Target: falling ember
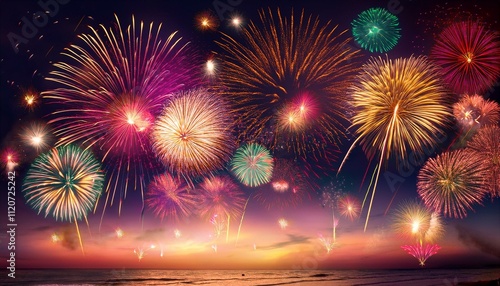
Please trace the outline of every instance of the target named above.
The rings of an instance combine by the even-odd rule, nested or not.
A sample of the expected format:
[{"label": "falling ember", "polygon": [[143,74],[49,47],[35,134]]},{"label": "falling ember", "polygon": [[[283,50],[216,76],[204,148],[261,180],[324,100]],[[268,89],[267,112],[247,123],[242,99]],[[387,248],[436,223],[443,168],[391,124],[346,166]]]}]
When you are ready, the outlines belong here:
[{"label": "falling ember", "polygon": [[58,234],[54,233],[51,235],[51,239],[53,243],[57,243],[61,241],[61,239]]},{"label": "falling ember", "polygon": [[174,237],[177,239],[181,237],[181,235],[182,235],[180,230],[176,229],[174,231]]},{"label": "falling ember", "polygon": [[124,233],[122,229],[121,228],[117,228],[116,230],[115,228],[115,234],[117,238],[122,238],[124,235]]},{"label": "falling ember", "polygon": [[281,193],[282,193],[286,192],[289,188],[289,184],[288,182],[283,180],[279,180],[279,181],[272,182],[272,186],[275,191]]},{"label": "falling ember", "polygon": [[424,245],[420,244],[417,244],[413,245],[404,245],[400,247],[407,252],[409,254],[415,257],[419,262],[420,266],[424,266],[427,259],[437,253],[440,248],[441,250],[441,247],[436,244],[426,244]]},{"label": "falling ember", "polygon": [[286,219],[282,218],[278,220],[278,222],[280,226],[281,229],[283,230],[287,228],[288,226],[288,221]]}]

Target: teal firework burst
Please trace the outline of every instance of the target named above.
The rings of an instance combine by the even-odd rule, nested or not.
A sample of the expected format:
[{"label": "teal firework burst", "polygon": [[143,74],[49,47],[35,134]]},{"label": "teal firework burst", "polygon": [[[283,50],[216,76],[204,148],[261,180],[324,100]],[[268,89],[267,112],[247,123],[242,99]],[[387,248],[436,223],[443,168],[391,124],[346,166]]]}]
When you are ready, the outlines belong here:
[{"label": "teal firework burst", "polygon": [[72,222],[84,218],[91,209],[93,209],[98,199],[102,192],[105,177],[100,163],[89,150],[85,150],[73,145],[60,147],[54,148],[36,158],[28,171],[23,184],[23,192],[28,204],[39,213],[44,213],[46,218],[50,214],[57,220],[68,221]]},{"label": "teal firework burst", "polygon": [[359,14],[357,18],[351,23],[352,27],[352,31],[355,41],[363,48],[372,52],[386,52],[392,49],[397,43],[400,37],[400,31],[398,18],[383,8],[371,8]]},{"label": "teal firework burst", "polygon": [[273,159],[268,149],[258,144],[252,143],[250,144],[246,144],[237,149],[231,162],[231,170],[242,184],[252,187],[255,187],[269,182],[273,172]]}]

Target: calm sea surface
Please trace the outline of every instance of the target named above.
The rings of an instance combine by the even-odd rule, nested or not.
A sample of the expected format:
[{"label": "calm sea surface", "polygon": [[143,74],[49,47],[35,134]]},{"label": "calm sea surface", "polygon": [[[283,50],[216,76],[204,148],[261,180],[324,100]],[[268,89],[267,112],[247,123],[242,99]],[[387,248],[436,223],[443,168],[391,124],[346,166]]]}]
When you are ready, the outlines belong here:
[{"label": "calm sea surface", "polygon": [[[496,269],[457,269],[449,270],[427,269],[403,270],[267,270],[192,270],[155,270],[133,269],[100,269],[92,270],[70,269],[38,270],[16,270],[16,279],[8,278],[5,272],[2,272],[1,285],[222,285],[226,286],[233,285],[416,285],[420,286],[429,285],[460,285],[464,283],[482,281],[488,281],[500,279],[500,268]],[[498,281],[489,285],[499,285]]]}]

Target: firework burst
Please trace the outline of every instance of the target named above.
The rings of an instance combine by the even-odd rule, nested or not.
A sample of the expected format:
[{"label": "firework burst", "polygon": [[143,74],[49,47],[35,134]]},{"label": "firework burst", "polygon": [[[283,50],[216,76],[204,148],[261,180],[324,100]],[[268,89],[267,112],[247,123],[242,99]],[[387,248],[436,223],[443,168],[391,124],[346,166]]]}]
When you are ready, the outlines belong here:
[{"label": "firework burst", "polygon": [[431,57],[442,69],[444,80],[453,91],[460,94],[467,93],[471,94],[483,92],[492,85],[500,75],[500,42],[496,33],[489,31],[479,24],[471,21],[453,23],[443,30],[438,37],[434,46],[431,51]]},{"label": "firework burst", "polygon": [[495,124],[500,120],[500,107],[498,103],[485,99],[481,96],[477,95],[465,95],[458,102],[453,105],[453,113],[455,118],[461,127],[468,130],[480,128],[481,126]]},{"label": "firework burst", "polygon": [[476,135],[469,141],[467,147],[475,151],[482,165],[485,167],[487,174],[485,178],[486,189],[488,189],[491,197],[500,197],[500,127],[495,125],[491,125],[480,129]]},{"label": "firework burst", "polygon": [[50,122],[57,126],[55,133],[60,139],[58,146],[79,142],[91,147],[100,152],[104,163],[111,168],[107,190],[106,206],[110,197],[112,205],[117,189],[123,190],[120,194],[120,212],[123,199],[129,186],[144,191],[147,171],[153,164],[149,135],[154,118],[161,110],[162,105],[170,94],[191,83],[192,74],[197,74],[186,59],[187,48],[180,37],[174,32],[164,41],[161,37],[161,25],[137,23],[132,16],[132,24],[124,28],[116,17],[116,30],[102,25],[97,29],[91,27],[91,33],[79,35],[79,39],[84,44],[68,47],[63,54],[68,61],[54,63],[55,70],[50,73],[48,80],[56,83],[60,87],[43,93],[43,97],[48,99],[59,108],[53,114],[54,118]]},{"label": "firework burst", "polygon": [[91,152],[87,150],[83,150],[73,145],[55,148],[41,155],[35,159],[27,173],[23,185],[23,192],[28,204],[40,214],[43,212],[45,216],[51,215],[57,220],[75,222],[81,247],[83,252],[83,247],[78,227],[77,221],[86,218],[88,212],[93,209],[102,191],[105,177],[101,169],[101,164],[95,158]]},{"label": "firework burst", "polygon": [[436,254],[441,247],[436,244],[426,244],[424,245],[420,244],[417,244],[413,245],[405,245],[400,247],[407,252],[409,254],[415,257],[419,262],[420,266],[424,266],[428,258]]},{"label": "firework burst", "polygon": [[273,172],[273,159],[268,150],[264,147],[255,143],[247,144],[237,149],[230,164],[231,166],[231,170],[242,183],[247,186],[255,187],[269,182]]},{"label": "firework burst", "polygon": [[246,199],[245,199],[244,194],[230,178],[226,176],[218,176],[216,177],[207,177],[198,187],[199,196],[200,200],[198,205],[199,207],[199,213],[201,217],[211,218],[215,215],[221,216],[224,218],[236,218],[241,215],[242,209]]},{"label": "firework burst", "polygon": [[35,151],[40,151],[45,149],[49,146],[51,139],[49,127],[44,123],[36,122],[32,122],[26,127],[25,127],[21,136],[22,139],[25,144],[31,146],[37,150]]},{"label": "firework burst", "polygon": [[260,24],[252,22],[240,32],[243,38],[241,42],[226,35],[218,43],[225,53],[220,55],[223,60],[220,75],[220,81],[224,94],[233,103],[234,109],[240,118],[239,124],[242,128],[242,141],[260,140],[273,150],[282,149],[286,152],[292,152],[296,157],[304,158],[308,156],[318,157],[333,156],[331,150],[337,150],[341,138],[345,136],[343,128],[345,120],[346,107],[344,94],[351,81],[353,73],[357,70],[355,62],[358,52],[348,46],[349,39],[344,35],[347,31],[339,31],[328,23],[321,26],[319,19],[302,13],[297,16],[293,14],[288,18],[283,16],[279,10],[274,13],[270,10],[260,12]]},{"label": "firework burst", "polygon": [[407,238],[414,239],[421,244],[425,242],[438,240],[436,239],[443,235],[444,231],[441,218],[438,214],[433,212],[420,203],[412,202],[402,204],[396,211],[393,226],[395,231],[399,236]]},{"label": "firework burst", "polygon": [[180,93],[166,105],[161,115],[157,120],[152,133],[153,139],[153,148],[160,159],[171,171],[180,174],[198,176],[214,171],[223,167],[225,162],[229,159],[234,147],[234,142],[231,138],[230,132],[232,124],[225,102],[215,94],[205,89],[196,89]]},{"label": "firework burst", "polygon": [[22,105],[27,109],[31,111],[37,106],[40,104],[40,94],[32,88],[27,88],[29,89],[22,89],[22,98],[23,100]]},{"label": "firework burst", "polygon": [[354,197],[348,194],[341,196],[337,204],[339,209],[340,214],[350,219],[351,221],[358,217],[360,213],[360,204],[358,200]]},{"label": "firework burst", "polygon": [[425,57],[400,58],[395,60],[378,58],[371,58],[358,76],[358,80],[352,89],[352,103],[356,111],[352,119],[352,127],[356,127],[355,133],[357,137],[345,157],[340,167],[339,171],[353,148],[359,141],[369,158],[373,158],[377,153],[379,157],[375,179],[365,225],[365,231],[367,226],[380,172],[384,161],[389,159],[392,155],[406,163],[408,154],[412,151],[418,154],[423,154],[425,149],[435,145],[437,140],[437,135],[441,133],[451,114],[449,107],[445,103],[446,94],[440,83],[438,71]]},{"label": "firework burst", "polygon": [[238,188],[228,176],[218,176],[216,177],[207,177],[198,187],[199,196],[200,200],[198,205],[199,209],[199,213],[201,217],[209,218],[214,225],[213,219],[219,217],[217,221],[226,221],[225,231],[226,229],[226,243],[229,238],[229,227],[231,219],[236,219],[241,215],[245,201],[244,193],[240,190]]},{"label": "firework burst", "polygon": [[488,176],[487,169],[480,157],[475,151],[468,149],[462,149],[443,153],[434,158],[428,160],[419,172],[417,186],[417,191],[427,206],[444,215],[449,217],[462,218],[466,217],[468,209],[472,211],[472,205],[476,203],[480,204],[484,196],[488,191],[485,180]]},{"label": "firework burst", "polygon": [[278,158],[280,159],[275,159],[274,164],[273,174],[269,183],[260,187],[256,192],[254,197],[268,209],[273,207],[277,207],[282,209],[289,206],[297,206],[304,198],[307,194],[308,191],[306,182],[298,167],[290,160]]},{"label": "firework burst", "polygon": [[151,208],[155,214],[163,220],[166,217],[171,217],[178,221],[180,216],[188,217],[192,214],[192,210],[194,209],[196,204],[195,197],[190,191],[190,188],[187,183],[178,178],[174,178],[171,174],[167,173],[162,175],[156,176],[150,184],[148,188],[147,197],[145,201],[149,208]]},{"label": "firework burst", "polygon": [[218,20],[212,12],[208,11],[204,11],[204,12],[199,13],[195,18],[197,28],[202,31],[212,31],[217,30],[217,29],[219,25],[219,21]]},{"label": "firework burst", "polygon": [[356,19],[351,23],[352,27],[352,31],[355,41],[363,48],[372,52],[386,52],[392,49],[397,43],[400,37],[400,31],[398,18],[385,9],[381,8],[371,8],[360,13]]}]

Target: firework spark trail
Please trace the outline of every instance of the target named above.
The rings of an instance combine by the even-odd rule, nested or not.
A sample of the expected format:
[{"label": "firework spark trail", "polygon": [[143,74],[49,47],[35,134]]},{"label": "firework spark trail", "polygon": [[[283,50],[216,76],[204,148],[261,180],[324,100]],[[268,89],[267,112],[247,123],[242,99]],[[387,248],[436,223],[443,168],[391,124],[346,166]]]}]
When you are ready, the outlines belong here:
[{"label": "firework spark trail", "polygon": [[336,245],[334,241],[333,242],[329,239],[331,238],[327,238],[323,237],[320,233],[319,238],[319,239],[322,244],[325,248],[328,255],[335,246]]},{"label": "firework spark trail", "polygon": [[384,60],[380,57],[370,59],[368,63],[363,66],[363,70],[358,76],[358,80],[352,89],[352,103],[355,110],[355,114],[352,119],[352,127],[357,127],[356,132],[358,136],[349,149],[339,168],[339,173],[354,146],[359,142],[370,159],[378,154],[378,162],[375,174],[375,180],[372,188],[368,188],[367,193],[371,192],[371,196],[364,228],[366,231],[383,163],[393,156],[400,158],[404,163],[408,159],[406,154],[410,151],[418,153],[424,153],[424,148],[433,146],[437,141],[436,135],[442,132],[441,128],[445,126],[451,114],[449,108],[445,103],[446,93],[440,82],[438,70],[424,57],[413,57],[393,60],[389,59]]},{"label": "firework spark trail", "polygon": [[260,10],[260,23],[251,22],[241,31],[243,40],[239,41],[225,34],[217,43],[225,53],[220,54],[223,66],[220,72],[220,82],[223,93],[233,104],[235,113],[240,117],[239,126],[242,126],[241,138],[244,142],[257,139],[274,151],[292,152],[295,156],[301,158],[330,158],[345,135],[343,129],[347,105],[345,101],[344,90],[349,86],[358,67],[355,60],[358,56],[359,50],[352,49],[348,44],[350,39],[345,36],[347,31],[337,31],[337,27],[331,27],[329,22],[322,26],[318,18],[307,16],[302,12],[298,17],[292,13],[290,17],[284,17],[279,9],[275,12]]},{"label": "firework spark trail", "polygon": [[232,181],[228,176],[217,176],[215,177],[207,177],[198,187],[199,197],[200,201],[198,203],[199,210],[198,211],[200,216],[206,218],[211,219],[215,216],[219,216],[223,219],[226,219],[226,242],[229,238],[229,227],[231,218],[237,219],[242,213],[243,206],[245,201],[244,194]]},{"label": "firework spark trail", "polygon": [[59,137],[57,147],[79,142],[87,148],[92,148],[101,155],[103,163],[107,166],[109,179],[105,189],[107,193],[103,214],[108,204],[113,205],[116,193],[120,192],[119,203],[119,213],[128,188],[140,189],[142,198],[144,197],[145,181],[150,178],[148,172],[154,165],[149,136],[154,117],[160,112],[162,105],[169,96],[183,87],[191,85],[197,73],[193,65],[186,59],[190,51],[175,31],[165,40],[161,38],[161,25],[136,23],[134,16],[129,27],[123,27],[116,16],[116,28],[107,28],[102,24],[98,28],[90,27],[91,33],[77,36],[82,44],[73,44],[61,54],[66,57],[66,61],[54,63],[54,68],[47,79],[57,84],[55,89],[43,92],[43,97],[58,107],[49,123],[56,125],[55,135]]},{"label": "firework spark trail", "polygon": [[249,201],[252,196],[252,194],[250,194],[245,203],[240,221],[240,223],[238,227],[237,238],[236,236],[235,246],[237,245],[239,238],[243,221],[246,211],[247,206]]},{"label": "firework spark trail", "polygon": [[64,221],[74,222],[77,232],[82,252],[84,252],[83,245],[77,221],[86,218],[88,212],[93,209],[102,191],[105,177],[101,169],[101,164],[96,160],[91,152],[72,145],[62,147],[54,148],[36,158],[27,173],[23,183],[23,192],[28,204],[39,213],[44,212],[45,216],[52,215],[56,220],[60,219]]}]

